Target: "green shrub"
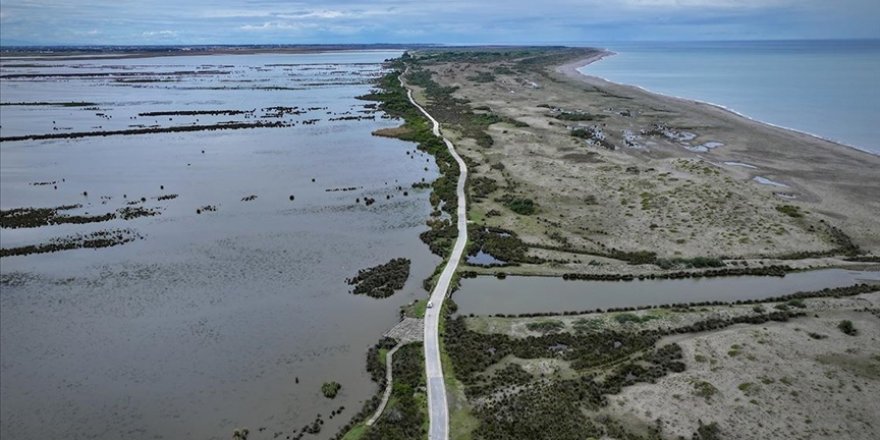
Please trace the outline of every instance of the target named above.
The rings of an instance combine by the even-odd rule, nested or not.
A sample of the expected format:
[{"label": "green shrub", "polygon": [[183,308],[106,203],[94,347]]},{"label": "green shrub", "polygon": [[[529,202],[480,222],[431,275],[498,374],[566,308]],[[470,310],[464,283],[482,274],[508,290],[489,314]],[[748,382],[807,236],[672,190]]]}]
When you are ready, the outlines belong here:
[{"label": "green shrub", "polygon": [[614,318],[617,322],[621,324],[631,323],[642,323],[659,318],[657,316],[649,315],[644,315],[640,316],[632,313],[621,313],[614,316]]},{"label": "green shrub", "polygon": [[530,215],[535,213],[537,209],[536,204],[530,199],[517,197],[507,194],[497,200],[512,211],[518,214],[525,215]]},{"label": "green shrub", "polygon": [[699,397],[702,397],[708,401],[713,396],[718,393],[718,389],[710,383],[705,381],[693,381],[694,394]]},{"label": "green shrub", "polygon": [[858,332],[851,321],[847,320],[842,320],[838,325],[838,327],[843,333],[851,336],[855,336]]},{"label": "green shrub", "polygon": [[334,381],[326,382],[322,385],[321,390],[324,396],[331,399],[335,398],[338,392],[341,388],[340,384]]},{"label": "green shrub", "polygon": [[702,420],[699,420],[699,426],[697,430],[692,437],[693,440],[721,440],[720,429],[715,421],[708,424],[703,424]]},{"label": "green shrub", "polygon": [[792,299],[787,302],[788,305],[792,307],[799,308],[806,308],[806,306],[804,303],[803,299],[799,298],[795,298],[797,299]]},{"label": "green shrub", "polygon": [[803,214],[797,206],[789,205],[780,205],[776,206],[776,210],[782,213],[794,218],[798,218],[803,217]]},{"label": "green shrub", "polygon": [[559,321],[543,321],[539,322],[529,322],[526,326],[530,331],[534,331],[542,333],[553,333],[557,332],[561,330],[565,327],[563,323]]}]

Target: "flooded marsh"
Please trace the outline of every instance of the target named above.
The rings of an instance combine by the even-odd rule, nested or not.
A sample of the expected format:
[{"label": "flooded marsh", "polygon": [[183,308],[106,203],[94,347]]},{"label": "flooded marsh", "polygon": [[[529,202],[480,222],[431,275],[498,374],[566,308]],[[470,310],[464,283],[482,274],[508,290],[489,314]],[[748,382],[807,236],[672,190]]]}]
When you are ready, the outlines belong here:
[{"label": "flooded marsh", "polygon": [[[50,61],[22,64],[0,61],[0,170],[3,250],[89,242],[89,237],[122,237],[126,242],[99,248],[84,246],[31,255],[3,255],[0,265],[0,376],[0,438],[229,438],[235,429],[248,428],[252,438],[292,435],[324,414],[318,439],[332,436],[376,390],[364,366],[366,350],[398,320],[398,307],[424,295],[420,283],[440,261],[418,239],[431,212],[428,189],[412,189],[402,198],[397,187],[437,178],[435,161],[406,142],[370,135],[374,130],[398,126],[370,103],[354,98],[371,91],[371,80],[382,73],[381,62],[400,53],[370,51],[290,55],[231,55]],[[402,289],[384,300],[350,294],[345,279],[360,269],[384,263],[395,257],[409,259],[411,275]],[[322,398],[321,383],[336,380],[342,386],[334,400]],[[208,129],[243,126],[248,130]]]}]

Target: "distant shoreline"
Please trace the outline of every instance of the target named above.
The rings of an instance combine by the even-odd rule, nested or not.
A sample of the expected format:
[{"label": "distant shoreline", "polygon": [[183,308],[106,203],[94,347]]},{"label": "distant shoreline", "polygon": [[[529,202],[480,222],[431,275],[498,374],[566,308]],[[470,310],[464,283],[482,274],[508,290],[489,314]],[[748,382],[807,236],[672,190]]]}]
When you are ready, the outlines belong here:
[{"label": "distant shoreline", "polygon": [[337,52],[400,51],[424,47],[432,47],[432,45],[316,45],[264,46],[175,46],[165,47],[161,46],[89,48],[14,47],[0,51],[0,61],[8,62],[13,61],[64,61],[96,59],[101,60],[184,56],[276,54],[311,54]]},{"label": "distant shoreline", "polygon": [[724,105],[702,100],[670,95],[651,90],[639,85],[616,82],[596,75],[590,75],[580,71],[580,69],[617,53],[602,48],[600,54],[581,59],[558,66],[556,70],[570,78],[592,84],[596,82],[603,82],[626,88],[633,88],[660,98],[681,102],[709,106],[723,111],[734,116],[748,120],[754,123],[760,124],[778,129],[792,132],[860,152],[880,157],[880,153],[869,150],[867,148],[849,144],[812,133],[794,128],[771,123],[766,121],[754,118]]}]

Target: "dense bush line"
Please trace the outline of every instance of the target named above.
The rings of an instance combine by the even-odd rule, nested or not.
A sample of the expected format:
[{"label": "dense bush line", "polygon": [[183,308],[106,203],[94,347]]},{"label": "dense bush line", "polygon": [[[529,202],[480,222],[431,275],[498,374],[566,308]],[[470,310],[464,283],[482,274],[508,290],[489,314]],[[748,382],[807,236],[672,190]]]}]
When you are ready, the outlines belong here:
[{"label": "dense bush line", "polygon": [[46,134],[0,137],[0,142],[6,142],[30,140],[63,139],[69,139],[89,137],[125,135],[134,135],[160,133],[168,133],[240,129],[288,127],[292,124],[283,123],[277,120],[276,122],[265,122],[245,123],[241,122],[233,123],[202,125],[194,125],[128,129],[118,130],[83,132],[52,133]]},{"label": "dense bush line", "polygon": [[0,248],[0,258],[4,257],[56,252],[66,250],[79,249],[83,248],[94,249],[110,247],[127,243],[142,237],[138,234],[130,229],[118,229],[116,230],[109,230],[99,231],[88,234],[79,234],[53,239],[46,243],[12,248]]},{"label": "dense bush line", "polygon": [[103,215],[93,216],[75,215],[71,216],[59,214],[59,211],[64,211],[81,208],[83,205],[76,204],[74,205],[66,205],[53,208],[16,208],[8,210],[0,210],[0,227],[5,228],[32,228],[57,224],[78,224],[108,221],[116,216],[112,213],[108,213]]},{"label": "dense bush line", "polygon": [[688,272],[690,271],[680,271],[667,273],[651,274],[601,274],[567,273],[561,276],[565,280],[621,281],[626,281],[652,279],[670,279],[703,278],[735,276],[771,276],[784,277],[786,273],[794,270],[789,266],[772,265],[763,267],[713,269],[702,271]]},{"label": "dense bush line", "polygon": [[441,139],[433,134],[431,124],[418,109],[414,107],[408,98],[406,90],[399,82],[399,76],[403,73],[405,66],[401,61],[395,61],[390,65],[394,68],[377,82],[377,91],[361,98],[375,100],[380,102],[378,108],[392,116],[403,119],[405,129],[398,138],[418,143],[418,148],[435,157],[441,176],[433,185],[439,201],[443,202],[445,211],[454,214],[457,204],[456,200],[455,187],[459,172],[458,165]]},{"label": "dense bush line", "polygon": [[655,263],[657,266],[663,269],[692,268],[713,268],[724,267],[725,265],[724,261],[719,258],[709,257],[697,257],[693,258],[683,258],[661,259],[657,259]]},{"label": "dense bush line", "polygon": [[45,226],[63,224],[81,224],[103,222],[115,219],[130,220],[141,217],[159,215],[160,211],[155,208],[148,208],[127,206],[119,209],[115,212],[98,215],[64,215],[59,212],[81,208],[80,204],[74,205],[66,205],[53,208],[17,208],[0,212],[0,227],[13,229],[20,228],[35,228]]}]

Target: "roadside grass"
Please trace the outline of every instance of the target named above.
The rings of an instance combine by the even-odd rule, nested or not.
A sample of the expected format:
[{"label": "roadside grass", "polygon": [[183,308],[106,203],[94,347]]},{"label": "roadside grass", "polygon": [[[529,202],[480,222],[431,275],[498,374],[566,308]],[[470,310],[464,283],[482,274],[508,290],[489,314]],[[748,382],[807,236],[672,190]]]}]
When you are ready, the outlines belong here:
[{"label": "roadside grass", "polygon": [[423,319],[425,315],[428,298],[424,298],[418,299],[411,303],[401,306],[401,309],[404,317],[411,318]]},{"label": "roadside grass", "polygon": [[387,368],[387,354],[390,350],[386,348],[380,348],[377,355],[380,363],[383,367],[383,368]]},{"label": "roadside grass", "polygon": [[[445,386],[447,390],[447,405],[449,409],[449,434],[451,440],[471,440],[473,431],[478,427],[479,422],[473,415],[464,394],[464,386],[455,376],[451,359],[445,349],[445,319],[441,319],[439,323],[439,346]],[[449,299],[444,304],[440,316],[446,316]]]},{"label": "roadside grass", "polygon": [[362,438],[365,433],[367,428],[365,424],[362,422],[349,430],[342,438],[342,440],[358,440]]},{"label": "roadside grass", "polygon": [[416,301],[416,302],[413,306],[413,313],[414,317],[422,319],[425,317],[426,310],[428,299],[424,298]]}]

